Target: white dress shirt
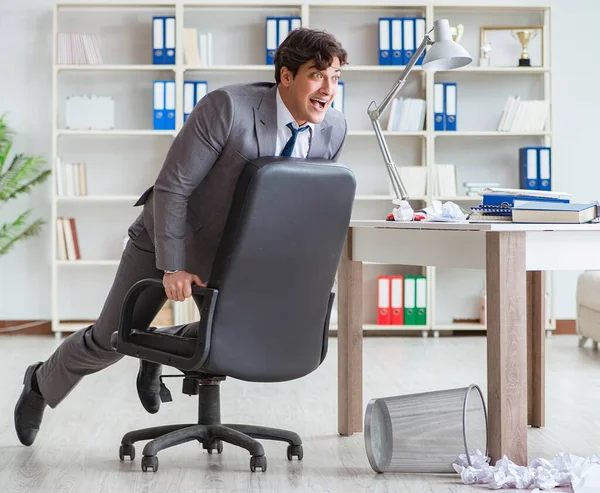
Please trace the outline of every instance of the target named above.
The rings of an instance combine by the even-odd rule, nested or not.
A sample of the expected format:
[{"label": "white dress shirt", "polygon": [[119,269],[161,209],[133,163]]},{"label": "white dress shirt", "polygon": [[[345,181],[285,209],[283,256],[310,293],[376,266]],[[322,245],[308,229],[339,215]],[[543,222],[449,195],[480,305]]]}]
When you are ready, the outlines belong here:
[{"label": "white dress shirt", "polygon": [[[276,96],[277,112],[277,127],[276,156],[280,156],[283,149],[292,135],[291,131],[286,125],[291,122],[297,130],[298,125],[283,101],[277,88]],[[306,158],[308,153],[311,138],[314,131],[314,124],[308,122],[309,129],[299,133],[294,148],[290,157]]]}]

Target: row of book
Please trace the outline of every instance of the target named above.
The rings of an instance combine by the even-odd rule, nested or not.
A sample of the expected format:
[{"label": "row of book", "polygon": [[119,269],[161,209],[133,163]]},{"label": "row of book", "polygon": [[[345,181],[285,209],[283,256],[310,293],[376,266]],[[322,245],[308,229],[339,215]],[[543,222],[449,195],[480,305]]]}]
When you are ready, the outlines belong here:
[{"label": "row of book", "polygon": [[540,132],[544,130],[549,116],[550,109],[550,105],[549,101],[541,100],[529,100],[527,101],[521,100],[519,96],[515,96],[509,95],[497,128],[498,131],[509,132]]},{"label": "row of book", "polygon": [[93,35],[85,33],[69,33],[59,32],[57,35],[57,60],[58,64],[103,64],[102,57],[97,37]]},{"label": "row of book", "polygon": [[270,16],[265,19],[265,43],[266,63],[267,65],[274,64],[274,59],[276,51],[279,46],[286,38],[291,30],[301,27],[301,17],[277,16]]},{"label": "row of book", "polygon": [[389,115],[387,127],[387,131],[423,131],[426,114],[426,101],[422,99],[410,98],[400,98],[393,99],[390,105]]},{"label": "row of book", "polygon": [[71,163],[63,162],[61,158],[57,156],[55,169],[56,181],[56,192],[58,196],[87,196],[86,163],[81,162],[77,163]]},{"label": "row of book", "polygon": [[213,64],[212,55],[213,36],[211,32],[203,33],[198,33],[197,28],[184,28],[184,63],[188,65],[199,66],[210,66]]},{"label": "row of book", "polygon": [[[425,18],[419,17],[407,17],[399,18],[383,17],[379,19],[379,48],[378,52],[380,65],[407,65],[425,36]],[[416,61],[414,65],[421,65],[423,61],[425,52],[423,52]]]},{"label": "row of book", "polygon": [[66,217],[58,217],[56,221],[57,256],[58,260],[81,260],[81,254],[75,219]]},{"label": "row of book", "polygon": [[427,278],[423,276],[382,275],[378,276],[377,291],[377,324],[382,325],[427,325]]},{"label": "row of book", "polygon": [[[457,195],[456,175],[455,165],[449,164],[436,164],[434,167],[434,173],[432,179],[432,184],[433,188],[432,192],[435,196],[454,197]],[[428,171],[425,166],[399,166],[398,169],[400,176],[410,197],[422,197],[426,195],[427,191],[427,177]],[[389,193],[393,194],[391,188]]]},{"label": "row of book", "polygon": [[434,83],[434,131],[457,131],[457,82]]}]

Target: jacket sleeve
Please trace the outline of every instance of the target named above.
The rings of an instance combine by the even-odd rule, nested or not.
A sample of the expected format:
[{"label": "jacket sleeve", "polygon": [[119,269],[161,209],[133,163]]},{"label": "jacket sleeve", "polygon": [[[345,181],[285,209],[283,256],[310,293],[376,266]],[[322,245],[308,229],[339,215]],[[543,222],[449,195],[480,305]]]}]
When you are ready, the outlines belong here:
[{"label": "jacket sleeve", "polygon": [[189,198],[205,177],[220,155],[226,143],[232,128],[234,117],[233,101],[229,93],[221,90],[216,90],[207,94],[195,107],[181,130],[176,137],[168,153],[154,185],[154,204],[156,267],[161,270],[185,270],[185,240],[187,205]]}]

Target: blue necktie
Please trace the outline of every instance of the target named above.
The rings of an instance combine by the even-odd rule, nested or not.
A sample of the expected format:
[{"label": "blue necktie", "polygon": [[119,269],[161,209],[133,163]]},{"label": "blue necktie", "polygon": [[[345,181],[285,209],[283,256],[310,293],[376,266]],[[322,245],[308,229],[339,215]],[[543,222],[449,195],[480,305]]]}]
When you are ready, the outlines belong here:
[{"label": "blue necktie", "polygon": [[286,125],[290,130],[292,134],[290,138],[281,152],[281,156],[291,157],[297,139],[298,133],[303,131],[309,128],[308,124],[297,129],[293,125],[291,122]]}]

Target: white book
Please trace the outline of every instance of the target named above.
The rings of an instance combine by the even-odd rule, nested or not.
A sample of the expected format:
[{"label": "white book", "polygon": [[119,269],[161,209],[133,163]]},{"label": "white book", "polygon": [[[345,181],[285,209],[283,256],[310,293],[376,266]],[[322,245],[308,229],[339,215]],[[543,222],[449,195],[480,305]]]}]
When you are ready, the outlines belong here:
[{"label": "white book", "polygon": [[60,216],[56,221],[56,230],[57,252],[57,260],[67,260],[67,252],[66,247],[64,226],[63,221]]},{"label": "white book", "polygon": [[200,65],[201,61],[199,49],[199,40],[197,30],[196,28],[184,28],[184,63],[187,65]]}]

